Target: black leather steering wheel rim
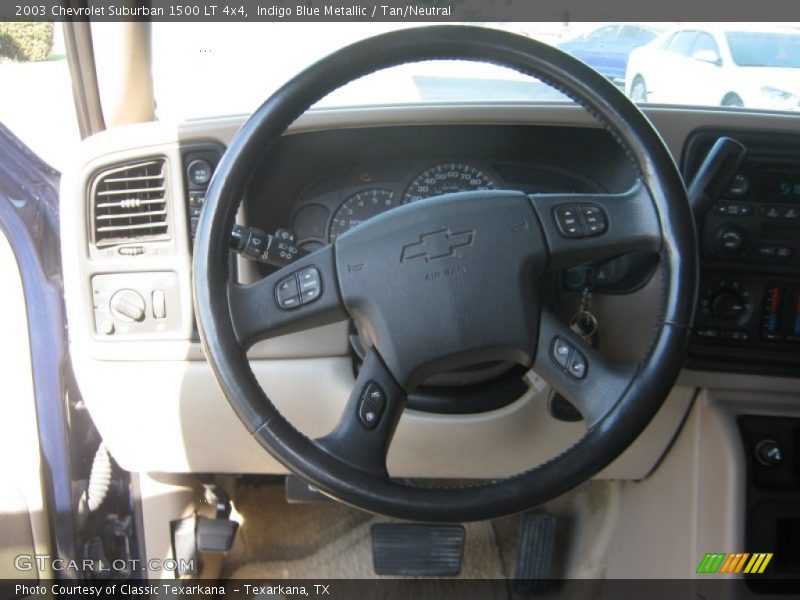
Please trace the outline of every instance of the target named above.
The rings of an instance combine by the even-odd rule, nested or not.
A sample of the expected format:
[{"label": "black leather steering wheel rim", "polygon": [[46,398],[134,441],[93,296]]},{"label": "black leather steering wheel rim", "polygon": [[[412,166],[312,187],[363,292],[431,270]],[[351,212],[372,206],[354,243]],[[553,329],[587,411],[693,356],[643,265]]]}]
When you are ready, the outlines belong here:
[{"label": "black leather steering wheel rim", "polygon": [[[669,152],[647,118],[609,81],[585,65],[553,47],[519,36],[490,29],[460,26],[435,26],[391,32],[344,48],[306,69],[272,95],[245,123],[223,157],[211,182],[194,252],[194,300],[202,342],[214,375],[237,415],[262,446],[290,470],[335,498],[363,509],[400,518],[439,521],[461,521],[491,518],[524,510],[556,497],[595,475],[630,445],[652,419],[676,381],[687,348],[697,285],[697,253],[694,223],[681,179]],[[237,299],[229,284],[227,248],[235,213],[253,169],[269,146],[282,135],[286,128],[319,99],[350,81],[381,69],[418,60],[459,59],[487,62],[511,68],[549,83],[585,107],[614,136],[630,157],[653,204],[660,235],[663,281],[659,317],[648,354],[636,365],[623,393],[571,448],[546,463],[513,477],[462,487],[415,487],[360,469],[301,434],[281,416],[260,387],[248,365],[240,328],[234,322],[231,306]]]}]

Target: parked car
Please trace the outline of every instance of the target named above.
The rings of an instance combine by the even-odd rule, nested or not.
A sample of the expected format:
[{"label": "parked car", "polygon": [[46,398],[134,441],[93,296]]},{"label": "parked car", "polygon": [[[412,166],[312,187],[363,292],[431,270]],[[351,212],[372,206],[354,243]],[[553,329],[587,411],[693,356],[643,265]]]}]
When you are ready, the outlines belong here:
[{"label": "parked car", "polygon": [[687,26],[667,32],[649,44],[636,50],[631,54],[626,76],[626,92],[635,102],[675,103],[735,107],[753,107],[783,110],[800,110],[800,31],[788,27],[747,25],[747,31],[742,25],[732,23],[723,25]]},{"label": "parked car", "polygon": [[638,24],[629,24],[617,23],[602,26],[580,36],[558,45],[558,47],[585,62],[607,77],[619,83],[623,83],[629,57],[632,51],[650,42],[657,37],[662,30],[654,26]]}]

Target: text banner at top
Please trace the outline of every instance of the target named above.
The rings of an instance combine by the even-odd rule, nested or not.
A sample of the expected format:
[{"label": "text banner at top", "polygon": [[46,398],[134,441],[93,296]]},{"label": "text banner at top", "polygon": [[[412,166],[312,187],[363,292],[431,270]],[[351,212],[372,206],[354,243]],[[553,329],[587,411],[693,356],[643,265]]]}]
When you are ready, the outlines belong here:
[{"label": "text banner at top", "polygon": [[0,20],[43,21],[98,21],[225,22],[336,21],[437,22],[515,22],[538,21],[560,22],[633,20],[638,21],[795,21],[797,14],[797,0],[768,0],[756,3],[725,0],[671,0],[667,2],[648,2],[640,0],[420,0],[416,2],[400,2],[393,0],[350,2],[343,0],[185,0],[181,2],[114,0],[40,0],[36,1],[4,0],[0,4]]}]

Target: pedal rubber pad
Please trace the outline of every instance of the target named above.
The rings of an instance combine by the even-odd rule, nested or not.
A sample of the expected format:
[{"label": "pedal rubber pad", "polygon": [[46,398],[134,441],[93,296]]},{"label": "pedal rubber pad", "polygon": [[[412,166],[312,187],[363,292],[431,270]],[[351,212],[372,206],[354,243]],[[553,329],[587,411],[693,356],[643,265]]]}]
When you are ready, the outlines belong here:
[{"label": "pedal rubber pad", "polygon": [[556,544],[556,535],[557,521],[554,515],[546,513],[529,513],[521,516],[519,524],[517,550],[517,561],[514,579],[514,589],[520,593],[541,593],[547,591],[552,574]]},{"label": "pedal rubber pad", "polygon": [[464,553],[465,533],[464,527],[460,525],[442,525],[403,523],[376,523],[371,528],[374,572],[379,575],[429,577],[436,576],[457,576],[460,572]]},{"label": "pedal rubber pad", "polygon": [[231,549],[239,524],[235,521],[227,519],[212,519],[204,517],[199,517],[197,522],[196,531],[196,541],[197,549],[202,552],[226,552]]}]

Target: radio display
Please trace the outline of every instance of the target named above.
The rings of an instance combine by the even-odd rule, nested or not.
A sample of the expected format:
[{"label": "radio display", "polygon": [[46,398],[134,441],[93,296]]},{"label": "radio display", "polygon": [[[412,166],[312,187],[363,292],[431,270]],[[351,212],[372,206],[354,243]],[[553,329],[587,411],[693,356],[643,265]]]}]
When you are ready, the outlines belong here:
[{"label": "radio display", "polygon": [[796,172],[762,172],[757,175],[754,197],[758,201],[766,202],[789,203],[800,202],[800,173]]},{"label": "radio display", "polygon": [[796,181],[781,181],[778,185],[779,192],[783,196],[787,196],[791,198],[795,198],[800,196],[800,182]]}]

